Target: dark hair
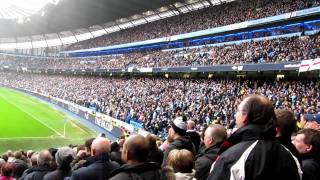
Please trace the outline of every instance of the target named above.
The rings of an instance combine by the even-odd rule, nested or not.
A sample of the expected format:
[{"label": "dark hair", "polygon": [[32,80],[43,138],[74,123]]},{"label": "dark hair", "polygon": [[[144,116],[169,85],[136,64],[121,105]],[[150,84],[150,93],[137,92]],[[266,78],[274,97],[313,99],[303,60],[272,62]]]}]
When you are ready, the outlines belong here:
[{"label": "dark hair", "polygon": [[2,159],[3,159],[7,162],[9,157],[8,156],[6,153],[2,155]]},{"label": "dark hair", "polygon": [[297,134],[305,134],[304,143],[308,145],[312,145],[312,149],[310,153],[313,154],[317,155],[317,157],[320,157],[320,132],[316,130],[312,129],[301,129]]},{"label": "dark hair", "polygon": [[111,151],[109,152],[119,152],[120,150],[120,146],[117,142],[113,142],[111,145]]},{"label": "dark hair", "polygon": [[275,112],[277,118],[276,119],[276,127],[280,129],[280,133],[282,137],[291,137],[292,133],[296,132],[297,128],[296,122],[297,122],[295,118],[293,113],[287,110],[280,109],[276,109]]},{"label": "dark hair", "polygon": [[150,150],[151,149],[157,149],[157,143],[156,145],[157,137],[156,136],[152,134],[148,134],[146,137],[146,138],[148,142]]},{"label": "dark hair", "polygon": [[12,164],[13,163],[7,163],[3,164],[1,168],[1,172],[2,176],[9,177],[13,175],[14,167]]},{"label": "dark hair", "polygon": [[93,141],[94,141],[95,138],[90,138],[89,140],[88,138],[85,142],[85,147],[89,150],[91,150],[91,146]]},{"label": "dark hair", "polygon": [[74,158],[73,157],[70,153],[68,156],[63,159],[59,167],[58,167],[59,169],[67,171],[71,169],[70,163],[72,162]]}]

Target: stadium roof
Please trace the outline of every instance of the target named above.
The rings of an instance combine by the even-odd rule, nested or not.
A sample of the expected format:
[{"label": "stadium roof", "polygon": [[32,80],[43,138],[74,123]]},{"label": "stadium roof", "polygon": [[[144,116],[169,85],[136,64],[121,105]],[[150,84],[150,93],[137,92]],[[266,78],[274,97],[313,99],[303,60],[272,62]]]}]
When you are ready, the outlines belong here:
[{"label": "stadium roof", "polygon": [[0,19],[14,19],[16,20],[29,17],[37,13],[48,4],[50,3],[54,4],[58,4],[59,0],[1,0],[0,3]]},{"label": "stadium roof", "polygon": [[24,49],[46,47],[70,44],[118,31],[154,21],[162,19],[214,5],[235,0],[146,0],[60,0],[59,4],[48,4],[37,13],[24,19],[22,23],[18,23],[17,20],[0,20],[0,49]]}]

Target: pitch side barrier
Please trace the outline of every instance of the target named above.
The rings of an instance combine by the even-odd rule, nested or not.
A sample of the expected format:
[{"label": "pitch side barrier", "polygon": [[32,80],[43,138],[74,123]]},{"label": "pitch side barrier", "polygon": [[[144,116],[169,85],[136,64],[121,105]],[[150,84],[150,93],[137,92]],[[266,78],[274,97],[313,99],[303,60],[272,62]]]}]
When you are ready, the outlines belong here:
[{"label": "pitch side barrier", "polygon": [[[169,67],[132,67],[126,68],[96,69],[48,69],[25,68],[25,72],[39,73],[54,74],[89,74],[118,73],[155,73],[178,72],[243,72],[274,71],[294,71],[299,70],[300,65],[302,61],[291,61],[293,62],[271,63],[248,64],[226,65],[199,66],[191,66]],[[16,69],[12,69],[8,68],[10,70],[17,71]]]},{"label": "pitch side barrier", "polygon": [[134,134],[136,133],[143,134],[147,134],[147,132],[141,129],[138,129],[131,125],[122,121],[109,116],[102,113],[96,112],[91,109],[87,108],[71,102],[45,94],[39,92],[31,91],[24,89],[22,89],[12,88],[40,98],[57,105],[74,113],[87,120],[104,129],[109,132],[116,137],[119,138],[124,135],[125,135],[125,131],[127,131]]}]

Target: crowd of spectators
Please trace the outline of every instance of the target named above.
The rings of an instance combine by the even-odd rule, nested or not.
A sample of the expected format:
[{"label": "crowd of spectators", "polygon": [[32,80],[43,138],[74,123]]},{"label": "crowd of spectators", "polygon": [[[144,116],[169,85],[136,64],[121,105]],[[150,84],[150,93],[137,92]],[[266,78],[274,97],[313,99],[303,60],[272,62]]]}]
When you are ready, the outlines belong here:
[{"label": "crowd of spectators", "polygon": [[270,63],[294,61],[298,61],[310,59],[314,59],[320,57],[320,36],[316,33],[315,35],[290,37],[244,42],[235,44],[218,46],[205,46],[197,48],[166,51],[156,51],[138,52],[114,56],[108,56],[92,58],[69,58],[53,59],[33,58],[19,57],[7,55],[2,55],[0,58],[0,67],[8,66],[15,68],[19,67],[51,69],[102,69],[117,68],[140,67],[166,67],[189,66],[207,66],[221,64],[233,64],[256,63]]},{"label": "crowd of spectators", "polygon": [[120,44],[170,36],[175,35],[227,25],[276,15],[312,7],[319,6],[319,0],[237,0],[237,1],[226,3],[187,13],[142,25],[110,34],[73,44],[66,49],[69,50],[89,48]]},{"label": "crowd of spectators", "polygon": [[[37,152],[30,150],[8,151],[0,156],[0,180],[11,180],[15,179],[26,180],[94,180],[137,180],[144,179],[167,180],[203,180],[207,179],[220,180],[226,180],[231,178],[237,180],[241,180],[245,171],[246,178],[257,179],[271,179],[280,180],[286,178],[293,180],[318,180],[320,176],[319,170],[320,166],[320,122],[316,122],[318,128],[310,128],[309,124],[314,122],[299,122],[304,124],[296,134],[297,122],[291,110],[275,109],[272,101],[265,96],[259,95],[251,95],[238,102],[235,126],[232,131],[218,123],[208,125],[206,129],[200,130],[195,129],[196,123],[185,116],[180,116],[170,120],[167,139],[162,139],[153,134],[142,135],[134,134],[126,138],[122,136],[117,142],[110,142],[103,134],[85,141],[83,145],[72,145],[68,147],[52,148]],[[242,166],[237,166],[238,163],[247,164]],[[293,136],[294,141],[290,142]]]},{"label": "crowd of spectators", "polygon": [[164,132],[169,120],[180,115],[184,114],[196,121],[200,128],[214,121],[221,121],[222,124],[227,125],[231,124],[234,119],[235,111],[236,107],[241,99],[248,94],[261,94],[267,96],[274,104],[276,108],[284,108],[293,111],[296,117],[306,113],[316,113],[320,111],[320,94],[318,90],[320,87],[319,81],[306,80],[304,81],[280,81],[264,79],[260,80],[254,79],[177,79],[155,78],[137,78],[131,77],[115,78],[110,78],[86,76],[70,76],[48,75],[24,74],[1,73],[0,84],[7,86],[26,89],[39,92],[63,99],[95,110],[124,121],[129,122],[133,120],[144,124],[145,129],[157,134]]}]

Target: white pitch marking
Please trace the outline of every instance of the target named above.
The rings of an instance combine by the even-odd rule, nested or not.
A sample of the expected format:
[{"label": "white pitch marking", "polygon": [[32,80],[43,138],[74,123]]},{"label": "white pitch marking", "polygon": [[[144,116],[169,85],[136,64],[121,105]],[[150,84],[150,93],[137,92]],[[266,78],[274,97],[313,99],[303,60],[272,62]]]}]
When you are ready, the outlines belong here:
[{"label": "white pitch marking", "polygon": [[0,94],[0,97],[10,104],[14,106],[23,112],[27,114],[42,124],[48,128],[54,131],[57,135],[61,136],[63,135],[56,130],[46,124],[38,118],[33,115],[30,113],[17,106],[17,105],[10,102],[4,97],[2,97],[4,96]]}]

